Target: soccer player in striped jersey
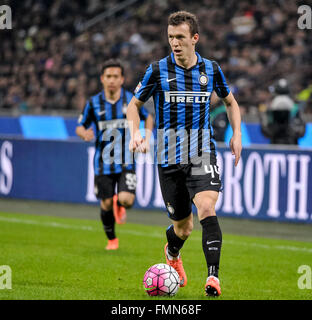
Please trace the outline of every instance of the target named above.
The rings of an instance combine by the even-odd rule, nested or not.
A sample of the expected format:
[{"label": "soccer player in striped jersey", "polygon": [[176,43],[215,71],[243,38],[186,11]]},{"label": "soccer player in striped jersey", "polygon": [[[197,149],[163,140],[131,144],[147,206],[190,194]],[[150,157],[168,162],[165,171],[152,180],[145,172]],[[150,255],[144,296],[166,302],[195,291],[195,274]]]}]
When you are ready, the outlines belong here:
[{"label": "soccer player in striped jersey", "polygon": [[[95,195],[100,199],[101,218],[106,235],[108,239],[107,250],[116,250],[120,245],[115,233],[115,221],[119,224],[125,223],[126,215],[126,208],[130,208],[133,204],[135,199],[136,181],[135,167],[133,157],[128,148],[130,138],[130,134],[127,128],[126,111],[128,104],[133,96],[133,94],[122,87],[124,80],[124,68],[119,60],[112,59],[105,62],[101,71],[101,82],[103,86],[103,90],[89,99],[78,121],[79,124],[76,129],[77,134],[83,141],[92,141],[96,135],[94,162],[94,171],[95,175],[94,184]],[[150,133],[153,128],[153,118],[143,106],[140,111],[140,115],[141,119],[145,119],[146,132]],[[96,131],[95,135],[91,125],[94,124]],[[117,194],[115,194],[115,189],[117,183]],[[146,147],[143,151],[149,146],[146,142]]]},{"label": "soccer player in striped jersey", "polygon": [[127,115],[128,122],[132,122],[130,147],[132,151],[144,142],[139,131],[139,111],[144,102],[152,95],[154,100],[157,131],[157,152],[159,179],[162,193],[169,217],[172,221],[166,232],[168,242],[165,246],[165,254],[167,263],[175,268],[179,274],[181,287],[186,285],[187,279],[180,253],[184,243],[191,233],[193,227],[192,202],[196,207],[199,220],[202,226],[202,246],[207,265],[208,275],[205,286],[206,295],[217,296],[221,294],[220,284],[218,275],[222,240],[222,234],[215,211],[215,207],[221,186],[219,172],[216,160],[216,147],[210,122],[209,109],[211,95],[213,91],[223,100],[226,106],[229,120],[233,130],[230,146],[232,153],[235,157],[235,167],[238,163],[242,149],[241,138],[241,118],[238,104],[229,89],[220,66],[216,62],[201,57],[195,50],[196,44],[199,40],[198,22],[196,16],[186,11],[180,11],[170,15],[168,21],[168,39],[172,52],[169,56],[150,64],[135,91],[135,95],[128,106]]}]

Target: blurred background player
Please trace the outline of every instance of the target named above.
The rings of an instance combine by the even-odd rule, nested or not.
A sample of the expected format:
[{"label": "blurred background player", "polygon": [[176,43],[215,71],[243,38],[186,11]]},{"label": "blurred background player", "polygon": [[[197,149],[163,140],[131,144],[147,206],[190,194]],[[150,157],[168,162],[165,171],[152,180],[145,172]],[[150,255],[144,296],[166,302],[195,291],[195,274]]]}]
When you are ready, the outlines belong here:
[{"label": "blurred background player", "polygon": [[271,144],[298,144],[298,139],[305,135],[305,123],[301,115],[301,111],[298,106],[294,101],[291,96],[289,85],[286,79],[279,79],[274,85],[270,87],[270,90],[273,95],[272,101],[268,104],[268,108],[263,112],[260,118],[261,122],[261,130],[264,135],[270,139]]},{"label": "blurred background player", "polygon": [[[139,131],[139,109],[148,98],[153,95],[155,107],[155,113],[157,129],[157,153],[165,156],[158,163],[159,180],[163,198],[172,224],[166,232],[168,242],[165,246],[166,262],[178,271],[180,278],[180,286],[184,287],[187,283],[187,278],[182,262],[180,251],[193,229],[192,202],[197,208],[197,214],[202,227],[202,246],[207,266],[208,275],[205,286],[206,295],[219,296],[221,291],[218,275],[222,241],[222,234],[215,211],[215,207],[221,187],[221,183],[216,160],[216,146],[211,136],[211,126],[209,119],[210,96],[214,90],[225,104],[228,116],[233,132],[230,147],[235,158],[235,167],[239,161],[242,147],[241,140],[241,120],[239,107],[225,80],[223,73],[217,63],[203,58],[194,50],[199,38],[199,28],[196,16],[186,11],[180,11],[170,15],[168,21],[168,38],[172,53],[168,56],[156,62],[150,64],[136,90],[127,110],[127,119],[133,122],[130,147],[133,151],[144,142]],[[164,143],[164,148],[159,148],[160,134],[181,130],[185,131],[185,135],[177,137]],[[199,158],[200,163],[194,163]]]},{"label": "blurred background player", "polygon": [[[94,159],[94,171],[95,175],[94,184],[94,191],[97,198],[100,199],[101,214],[101,218],[108,241],[107,250],[113,250],[118,249],[119,243],[115,233],[115,221],[119,224],[125,223],[126,219],[126,208],[131,208],[135,200],[136,182],[135,168],[131,154],[127,155],[128,147],[124,147],[127,139],[126,120],[126,112],[127,106],[133,95],[122,87],[124,82],[124,68],[119,60],[110,59],[104,63],[101,71],[101,75],[100,79],[103,86],[103,90],[89,99],[86,104],[84,109],[79,118],[76,130],[77,135],[84,141],[92,141],[96,135],[96,140],[95,144],[96,148]],[[140,111],[140,117],[145,120],[146,129],[152,130],[153,126],[153,118],[143,106]],[[95,135],[91,124],[95,125],[96,131]],[[117,194],[114,193],[117,183]]]}]

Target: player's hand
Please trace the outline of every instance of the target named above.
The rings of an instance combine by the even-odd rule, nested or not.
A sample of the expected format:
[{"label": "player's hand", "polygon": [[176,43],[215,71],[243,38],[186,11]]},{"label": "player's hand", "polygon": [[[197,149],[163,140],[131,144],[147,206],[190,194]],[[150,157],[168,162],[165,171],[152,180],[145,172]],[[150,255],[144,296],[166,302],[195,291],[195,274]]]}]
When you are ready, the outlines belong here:
[{"label": "player's hand", "polygon": [[144,142],[145,153],[148,153],[150,150],[150,145],[149,141],[145,138],[144,137],[144,141],[143,144]]},{"label": "player's hand", "polygon": [[150,149],[149,142],[144,138],[142,143],[141,144],[138,148],[137,151],[143,153],[148,153]]},{"label": "player's hand", "polygon": [[233,135],[230,141],[230,148],[233,156],[234,154],[235,156],[235,165],[236,167],[240,159],[242,149],[241,134],[242,133],[237,133],[239,134],[233,134]]},{"label": "player's hand", "polygon": [[133,139],[132,137],[129,144],[129,150],[132,152],[142,152],[142,153],[146,152],[146,146],[144,142],[144,140],[141,135],[139,131],[137,131],[134,135]]},{"label": "player's hand", "polygon": [[93,140],[95,136],[94,135],[93,129],[91,128],[90,128],[86,130],[84,135],[83,140],[88,142]]}]

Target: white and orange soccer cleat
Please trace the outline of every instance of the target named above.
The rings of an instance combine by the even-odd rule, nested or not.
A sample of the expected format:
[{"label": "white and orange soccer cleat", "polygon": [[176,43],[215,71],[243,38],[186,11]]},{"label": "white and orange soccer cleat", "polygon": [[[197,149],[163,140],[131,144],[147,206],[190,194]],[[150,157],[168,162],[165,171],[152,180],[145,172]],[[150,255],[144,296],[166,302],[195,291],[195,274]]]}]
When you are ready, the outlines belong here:
[{"label": "white and orange soccer cleat", "polygon": [[114,238],[116,239],[108,240],[108,243],[106,247],[106,250],[117,250],[119,247],[119,242],[118,238]]},{"label": "white and orange soccer cleat", "polygon": [[126,210],[123,206],[119,206],[118,203],[118,197],[116,193],[113,197],[113,211],[115,220],[117,224],[124,224],[126,221],[127,216],[126,215]]},{"label": "white and orange soccer cleat", "polygon": [[205,290],[206,296],[212,296],[216,297],[221,295],[221,291],[219,279],[217,277],[213,276],[209,276],[207,279],[205,287]]},{"label": "white and orange soccer cleat", "polygon": [[164,248],[166,260],[166,263],[175,269],[179,275],[180,279],[180,287],[185,287],[187,283],[187,278],[183,265],[182,259],[180,254],[179,253],[178,257],[174,257],[170,256],[167,249],[168,245],[168,243],[167,242]]}]

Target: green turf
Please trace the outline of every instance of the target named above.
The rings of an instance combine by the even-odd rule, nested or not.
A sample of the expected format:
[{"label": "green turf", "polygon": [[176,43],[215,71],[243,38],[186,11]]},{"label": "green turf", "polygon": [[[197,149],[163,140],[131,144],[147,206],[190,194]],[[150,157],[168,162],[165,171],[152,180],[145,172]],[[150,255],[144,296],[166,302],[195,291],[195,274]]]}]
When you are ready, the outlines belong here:
[{"label": "green turf", "polygon": [[[165,242],[165,228],[160,226],[151,226],[127,223],[116,228],[120,239],[120,250],[110,252],[105,250],[106,241],[100,221],[9,213],[0,213],[0,265],[9,265],[12,270],[12,290],[0,290],[0,299],[114,299],[118,300],[133,299],[156,299],[147,296],[142,285],[142,278],[147,268],[156,263],[164,262],[163,249]],[[217,299],[290,299],[311,300],[312,290],[298,288],[298,266],[303,265],[312,265],[312,243],[224,234],[220,275],[223,294]],[[189,299],[193,300],[208,299],[203,293],[206,275],[206,268],[201,246],[201,232],[195,229],[183,249],[184,266],[188,276],[188,285],[184,288],[180,288],[176,296],[169,299]]]}]

